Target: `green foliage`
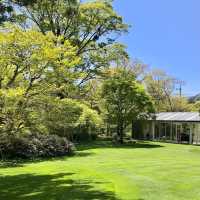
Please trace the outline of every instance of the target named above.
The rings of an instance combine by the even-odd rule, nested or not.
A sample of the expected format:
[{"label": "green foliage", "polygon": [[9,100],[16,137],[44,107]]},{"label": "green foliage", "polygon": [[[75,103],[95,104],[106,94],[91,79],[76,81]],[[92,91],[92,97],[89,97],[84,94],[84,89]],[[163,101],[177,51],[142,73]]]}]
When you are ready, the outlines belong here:
[{"label": "green foliage", "polygon": [[[77,48],[73,47],[68,40],[62,41],[62,37],[56,37],[50,32],[45,35],[37,31],[32,29],[25,31],[15,26],[6,25],[0,33],[0,62],[1,66],[0,71],[0,133],[9,137],[11,141],[6,141],[8,146],[12,147],[13,150],[5,149],[5,142],[3,148],[4,152],[9,151],[10,156],[23,156],[24,150],[24,157],[30,157],[34,155],[34,151],[30,148],[36,148],[35,156],[38,156],[38,147],[34,142],[38,137],[27,138],[33,133],[38,133],[42,135],[47,135],[45,140],[50,139],[46,143],[47,148],[54,149],[57,147],[47,146],[54,136],[49,136],[54,134],[65,137],[71,140],[87,137],[89,139],[94,138],[97,133],[102,122],[98,113],[88,107],[84,101],[80,101],[70,98],[76,89],[77,81],[82,77],[82,73],[74,71],[74,68],[81,63],[81,59],[76,54]],[[59,154],[56,149],[55,154],[51,152],[52,156]],[[21,145],[14,145],[13,141],[17,142]],[[41,156],[49,154],[43,152]],[[29,156],[27,151],[31,152]],[[60,145],[55,142],[55,145]]]},{"label": "green foliage", "polygon": [[[0,34],[0,66],[1,64],[0,73],[0,120],[1,132],[5,132],[12,134],[23,132],[33,128],[32,125],[35,121],[29,120],[30,116],[40,119],[43,113],[47,112],[47,109],[39,110],[46,102],[51,102],[52,111],[56,113],[56,108],[59,104],[64,107],[64,100],[59,100],[55,103],[56,96],[60,95],[65,96],[74,87],[74,83],[81,73],[72,73],[72,68],[80,62],[80,58],[76,57],[76,48],[72,47],[67,40],[63,43],[60,42],[60,38],[53,35],[54,34],[49,33],[45,35],[35,30],[24,31],[17,27],[7,26]],[[59,121],[57,116],[55,123]],[[63,113],[60,117],[64,118]],[[57,107],[57,109],[65,109]],[[40,111],[40,115],[36,115],[39,113]]]},{"label": "green foliage", "polygon": [[[113,9],[111,1],[87,1],[82,3],[76,0],[71,1],[63,0],[45,0],[41,1],[37,0],[27,2],[23,0],[15,0],[14,2],[20,6],[24,7],[25,11],[25,15],[34,22],[43,33],[51,31],[58,36],[63,35],[65,38],[75,42],[76,45],[79,46],[79,52],[82,52],[87,45],[100,39],[100,37],[105,36],[111,33],[119,33],[127,31],[127,25],[123,23],[122,17],[117,15],[117,14]],[[111,41],[109,38],[108,40],[110,43]]]},{"label": "green foliage", "polygon": [[146,75],[144,82],[148,92],[151,96],[155,105],[156,110],[157,112],[172,111],[173,108],[172,101],[171,97],[172,98],[175,87],[175,80],[173,77],[169,76],[163,71],[159,69],[155,69]]},{"label": "green foliage", "polygon": [[26,101],[25,100],[24,95],[23,97],[24,91],[23,89],[18,87],[19,88],[12,89],[14,88],[6,89],[0,89],[0,133],[5,133],[5,132],[9,134],[14,134],[18,132],[20,132],[24,122],[24,117],[22,109],[21,111],[22,106],[22,102]]},{"label": "green foliage", "polygon": [[74,100],[65,98],[66,99],[60,99],[59,97],[55,97],[47,96],[43,97],[39,96],[37,99],[35,98],[31,107],[32,108],[27,116],[27,122],[29,127],[31,127],[31,132],[37,132],[49,134],[56,134],[58,135],[67,137],[71,139],[71,136],[73,128],[76,127],[76,124],[79,119],[80,115],[82,114],[82,110],[80,106],[80,103]]},{"label": "green foliage", "polygon": [[90,109],[87,105],[81,104],[81,109],[82,107],[83,111],[79,119],[79,122],[77,122],[81,125],[85,125],[88,124],[95,125],[97,127],[101,126],[102,122],[102,121],[97,112],[97,111]]},{"label": "green foliage", "polygon": [[11,134],[15,134],[35,132],[50,134],[55,134],[66,136],[73,140],[73,129],[79,126],[97,127],[101,124],[101,120],[97,112],[92,110],[85,104],[67,97],[68,93],[72,92],[75,87],[77,79],[82,75],[79,72],[75,73],[73,69],[81,60],[76,55],[76,48],[72,47],[68,41],[61,43],[61,38],[49,33],[45,35],[34,30],[23,31],[16,27],[6,26],[7,32],[0,32],[0,45],[1,49],[0,56],[1,69],[0,80],[0,100],[1,106],[0,119],[1,132]]},{"label": "green foliage", "polygon": [[35,132],[55,134],[69,138],[72,141],[77,139],[77,134],[88,135],[89,138],[92,133],[96,134],[101,124],[101,119],[97,112],[91,109],[86,105],[76,100],[67,98],[63,99],[56,97],[44,97],[43,100],[40,96],[38,99],[34,99],[34,105],[31,106],[35,108],[32,111],[31,109],[27,118],[27,123],[31,128],[31,132]]},{"label": "green foliage", "polygon": [[18,86],[23,87],[26,94],[32,88],[42,84],[50,83],[50,85],[45,85],[46,89],[56,86],[64,82],[64,78],[66,79],[65,82],[69,81],[73,82],[73,78],[77,78],[77,74],[71,74],[71,68],[80,63],[80,59],[75,55],[76,49],[70,45],[69,41],[67,41],[63,44],[60,43],[60,38],[55,37],[53,34],[49,33],[46,35],[34,30],[23,31],[16,27],[5,27],[4,31],[0,32],[0,47],[2,50],[0,53],[0,62],[1,66],[0,81],[0,87],[3,88],[14,87]]},{"label": "green foliage", "polygon": [[199,157],[200,151],[199,146],[174,144],[153,142],[139,142],[135,144],[113,145],[108,141],[99,141],[79,146],[77,146],[77,155],[73,157],[53,159],[41,162],[16,163],[4,162],[0,162],[0,199],[3,200],[95,200],[173,200],[199,200],[200,170],[199,171],[200,161]]},{"label": "green foliage", "polygon": [[5,134],[1,135],[0,136],[0,152],[1,156],[3,159],[8,158],[26,158],[47,157],[52,157],[59,156],[68,155],[72,153],[74,149],[73,144],[71,143],[65,138],[60,137],[56,135],[49,135],[41,134],[43,135],[36,134],[20,136],[9,136]]},{"label": "green foliage", "polygon": [[151,96],[155,105],[155,108],[157,112],[188,112],[193,110],[193,105],[189,103],[189,101],[186,97],[182,97],[180,93],[179,96],[175,95],[177,86],[179,87],[183,85],[185,83],[168,75],[163,71],[158,69],[155,69],[146,74],[146,75],[144,79],[144,83],[146,87],[147,91]]},{"label": "green foliage", "polygon": [[195,105],[193,105],[190,103],[189,103],[187,98],[183,97],[181,97],[173,96],[172,98],[171,96],[172,105],[172,109],[168,109],[169,111],[178,112],[190,112],[194,109]]},{"label": "green foliage", "polygon": [[76,127],[75,129],[74,138],[76,140],[82,141],[83,140],[94,140],[96,139],[102,125],[103,124],[101,116],[96,112],[98,111],[93,110],[86,105],[84,104],[80,104],[81,107],[83,112],[81,114]]},{"label": "green foliage", "polygon": [[144,119],[149,114],[154,111],[153,109],[153,105],[150,98],[146,93],[142,85],[138,83],[135,79],[135,75],[128,70],[124,68],[117,68],[108,72],[105,79],[103,83],[102,92],[102,96],[105,100],[105,106],[107,110],[109,119],[112,123],[117,125],[117,130],[118,134],[121,138],[121,142],[123,138],[123,132],[126,127],[134,120]]},{"label": "green foliage", "polygon": [[196,111],[200,112],[200,101],[196,101],[196,102],[192,104],[194,112],[195,111]]},{"label": "green foliage", "polygon": [[75,0],[42,0],[44,1],[36,0],[32,1],[22,0],[13,0],[25,12],[21,13],[28,19],[26,25],[29,27],[35,24],[44,35],[50,31],[57,36],[62,36],[62,41],[69,40],[71,44],[77,47],[76,54],[82,57],[83,62],[81,64],[77,65],[75,71],[84,72],[84,76],[79,79],[79,85],[83,84],[87,81],[99,74],[102,68],[108,67],[111,62],[118,60],[122,57],[128,57],[124,46],[115,42],[116,35],[120,35],[122,33],[127,32],[128,26],[123,21],[122,17],[117,14],[113,9],[112,2],[108,0],[102,1],[98,0],[94,1],[85,1],[83,2]]}]

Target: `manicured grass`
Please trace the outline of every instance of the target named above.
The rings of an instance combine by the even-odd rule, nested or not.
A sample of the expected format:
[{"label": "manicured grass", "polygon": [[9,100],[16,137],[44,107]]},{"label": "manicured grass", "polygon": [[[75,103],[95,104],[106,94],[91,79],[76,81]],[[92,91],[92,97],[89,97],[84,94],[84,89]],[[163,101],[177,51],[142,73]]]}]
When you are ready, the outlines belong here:
[{"label": "manicured grass", "polygon": [[109,142],[100,142],[92,145],[83,145],[79,147],[78,155],[68,158],[68,157],[39,162],[29,163],[25,163],[14,166],[7,166],[5,163],[0,166],[0,200],[200,200],[200,147],[196,146],[158,143],[152,143],[148,142],[139,144],[119,147],[113,147]]}]

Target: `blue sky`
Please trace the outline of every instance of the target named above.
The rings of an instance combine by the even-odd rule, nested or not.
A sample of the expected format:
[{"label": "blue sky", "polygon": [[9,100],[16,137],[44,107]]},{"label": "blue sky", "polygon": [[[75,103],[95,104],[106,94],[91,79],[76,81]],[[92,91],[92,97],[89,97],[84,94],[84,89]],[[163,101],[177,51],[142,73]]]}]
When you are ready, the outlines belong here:
[{"label": "blue sky", "polygon": [[151,67],[154,67],[163,69],[169,74],[186,82],[186,84],[183,88],[183,92],[186,96],[190,96],[200,92],[200,10],[200,0],[114,0],[114,6],[118,13],[124,17],[125,21],[132,26],[129,31],[129,34],[121,37],[120,41],[125,43],[128,47],[128,51],[131,57],[140,59]]}]

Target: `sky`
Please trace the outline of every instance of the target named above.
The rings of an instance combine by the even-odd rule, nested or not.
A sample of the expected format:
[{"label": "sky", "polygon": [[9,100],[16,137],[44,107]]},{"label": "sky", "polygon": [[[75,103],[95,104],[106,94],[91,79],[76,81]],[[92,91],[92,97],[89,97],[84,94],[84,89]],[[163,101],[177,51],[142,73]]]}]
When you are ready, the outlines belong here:
[{"label": "sky", "polygon": [[185,86],[183,86],[183,95],[190,96],[200,93],[200,10],[200,0],[114,0],[114,7],[118,14],[124,17],[125,22],[132,26],[130,27],[129,33],[120,37],[119,40],[127,45],[128,51],[132,59],[136,58],[153,68],[159,68],[165,70],[169,75],[185,81]]}]

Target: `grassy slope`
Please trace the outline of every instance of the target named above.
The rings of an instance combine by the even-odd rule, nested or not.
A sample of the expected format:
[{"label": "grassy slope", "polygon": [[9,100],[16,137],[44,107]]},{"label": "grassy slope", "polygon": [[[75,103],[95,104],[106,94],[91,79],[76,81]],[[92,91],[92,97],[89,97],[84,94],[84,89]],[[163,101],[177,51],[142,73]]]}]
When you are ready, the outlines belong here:
[{"label": "grassy slope", "polygon": [[54,160],[27,164],[20,166],[10,167],[2,166],[0,169],[0,200],[95,200],[99,199],[106,200],[174,200],[200,200],[200,147],[186,145],[182,145],[158,143],[142,143],[135,145],[118,148],[105,144],[101,149],[98,145],[82,146],[79,150],[78,155],[74,157],[58,159]]}]

